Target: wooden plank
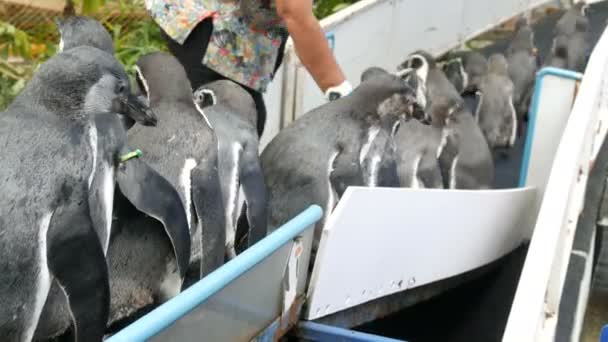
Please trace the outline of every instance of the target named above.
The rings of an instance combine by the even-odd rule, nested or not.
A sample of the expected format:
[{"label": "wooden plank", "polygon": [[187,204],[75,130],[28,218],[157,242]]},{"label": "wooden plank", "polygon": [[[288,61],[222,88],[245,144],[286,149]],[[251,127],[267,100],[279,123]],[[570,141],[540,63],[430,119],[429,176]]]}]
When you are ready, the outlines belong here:
[{"label": "wooden plank", "polygon": [[26,6],[47,10],[59,12],[63,11],[66,1],[64,0],[0,0],[0,6],[2,3]]}]

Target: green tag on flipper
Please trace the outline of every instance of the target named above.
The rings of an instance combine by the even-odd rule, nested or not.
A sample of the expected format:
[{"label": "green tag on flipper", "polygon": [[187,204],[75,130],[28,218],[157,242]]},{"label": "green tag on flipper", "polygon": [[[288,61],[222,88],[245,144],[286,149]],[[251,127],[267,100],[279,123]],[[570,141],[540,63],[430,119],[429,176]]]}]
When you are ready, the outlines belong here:
[{"label": "green tag on flipper", "polygon": [[129,160],[134,158],[138,158],[142,156],[143,154],[141,150],[140,149],[136,149],[136,150],[125,154],[121,156],[120,157],[120,162],[123,163]]}]

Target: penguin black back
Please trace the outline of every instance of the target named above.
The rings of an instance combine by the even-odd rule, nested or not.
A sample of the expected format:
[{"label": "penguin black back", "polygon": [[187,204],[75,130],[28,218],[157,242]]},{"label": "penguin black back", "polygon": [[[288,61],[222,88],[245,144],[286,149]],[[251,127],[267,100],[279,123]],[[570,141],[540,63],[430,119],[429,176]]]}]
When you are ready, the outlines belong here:
[{"label": "penguin black back", "polygon": [[[177,59],[168,53],[156,52],[141,57],[136,64],[136,74],[140,87],[148,98],[150,106],[159,117],[159,128],[149,129],[135,124],[128,132],[129,141],[140,146],[144,153],[143,159],[147,161],[176,187],[187,210],[193,243],[192,269],[196,279],[222,265],[224,261],[224,247],[225,235],[224,212],[218,170],[218,140],[204,110],[194,102],[192,90],[184,69]],[[201,228],[205,230],[201,237]],[[202,260],[203,265],[197,264]]]},{"label": "penguin black back", "polygon": [[94,47],[113,55],[114,51],[113,41],[111,36],[101,23],[91,18],[82,16],[68,16],[67,18],[55,20],[57,26],[60,34],[60,39],[59,50],[64,51],[79,46],[89,46]]},{"label": "penguin black back", "polygon": [[[74,323],[77,340],[100,341],[105,330],[109,301],[108,278],[104,253],[107,249],[110,232],[111,204],[115,181],[119,182],[122,193],[145,212],[162,220],[168,233],[187,226],[185,216],[161,206],[150,208],[136,196],[148,196],[157,189],[150,187],[134,193],[134,189],[141,185],[143,175],[149,181],[159,176],[136,160],[118,169],[118,156],[130,151],[125,143],[126,134],[117,113],[126,114],[135,119],[153,124],[151,112],[131,96],[125,72],[113,56],[93,47],[83,46],[55,55],[41,66],[9,109],[0,115],[0,139],[2,160],[6,162],[0,170],[0,191],[4,194],[0,199],[0,244],[2,252],[0,291],[0,332],[6,340],[31,340],[41,320],[62,319],[54,316],[40,316],[46,303],[58,303],[54,298],[47,298],[52,284],[60,286],[69,298],[68,308],[70,320],[56,324]],[[166,201],[172,201],[177,195],[163,179],[159,179]],[[171,236],[177,246],[182,240],[176,235]],[[50,337],[43,330],[35,336]],[[63,291],[51,294],[63,296]]]},{"label": "penguin black back", "polygon": [[[325,104],[304,115],[283,130],[270,142],[261,154],[262,168],[269,193],[268,217],[269,231],[274,230],[311,204],[318,204],[324,207],[325,221],[329,216],[335,205],[348,186],[365,185],[367,180],[378,178],[373,175],[364,175],[362,165],[368,157],[377,165],[382,162],[382,153],[372,154],[368,152],[380,130],[385,126],[380,126],[379,106],[386,101],[394,101],[393,95],[404,98],[406,103],[415,98],[414,90],[397,76],[375,70],[349,95]],[[313,251],[316,251],[324,222],[316,226]],[[369,168],[376,171],[380,168]]]},{"label": "penguin black back", "polygon": [[205,111],[218,137],[219,145],[219,168],[226,219],[226,250],[229,258],[235,257],[238,252],[262,239],[267,234],[267,192],[259,160],[259,141],[257,133],[257,113],[253,99],[243,87],[229,80],[219,80],[201,86],[195,93],[195,100]]}]

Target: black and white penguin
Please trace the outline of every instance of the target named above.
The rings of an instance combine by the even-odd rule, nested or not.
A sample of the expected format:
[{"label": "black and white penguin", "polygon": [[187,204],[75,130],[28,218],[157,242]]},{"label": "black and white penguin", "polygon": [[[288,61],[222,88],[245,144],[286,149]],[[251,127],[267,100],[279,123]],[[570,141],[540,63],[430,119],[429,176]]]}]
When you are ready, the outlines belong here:
[{"label": "black and white penguin", "polygon": [[554,38],[552,47],[548,58],[545,65],[558,68],[567,69],[568,67],[568,59],[569,39],[566,35],[561,35]]},{"label": "black and white penguin", "polygon": [[396,164],[401,187],[414,188],[449,188],[452,163],[457,154],[457,145],[456,136],[445,126],[457,105],[458,101],[451,101],[444,97],[433,99],[429,109],[430,125],[417,120],[402,121],[394,136],[396,148]]},{"label": "black and white penguin", "polygon": [[254,101],[247,91],[233,81],[221,80],[206,84],[195,91],[194,97],[200,107],[204,109],[206,115],[214,129],[219,141],[219,171],[222,176],[221,180],[226,222],[226,250],[228,258],[234,258],[237,253],[236,249],[237,223],[244,209],[248,232],[239,235],[248,236],[246,245],[250,246],[265,237],[267,230],[267,192],[259,158],[259,140],[257,132],[257,113]]},{"label": "black and white penguin", "polygon": [[[5,112],[0,114],[0,153],[3,164],[0,174],[0,249],[3,253],[0,263],[0,333],[5,341],[31,341],[36,332],[36,338],[48,338],[62,331],[38,331],[39,325],[52,329],[54,317],[40,317],[44,306],[54,302],[68,304],[68,324],[72,323],[75,339],[81,341],[101,341],[106,327],[110,298],[105,254],[108,248],[111,231],[112,203],[116,182],[121,193],[141,211],[159,220],[170,239],[183,273],[189,257],[189,239],[184,209],[176,200],[178,195],[168,182],[136,157],[137,153],[128,148],[123,122],[116,113],[126,113],[130,118],[148,125],[156,124],[155,115],[130,94],[129,82],[123,67],[110,55],[93,47],[78,47],[57,55],[41,65],[30,81]],[[57,291],[49,293],[52,285]]]},{"label": "black and white penguin", "polygon": [[454,57],[443,64],[442,68],[448,79],[455,87],[458,92],[462,94],[474,93],[477,89],[479,83],[481,79],[486,72],[487,68],[487,61],[484,55],[476,51],[462,51],[449,55]]},{"label": "black and white penguin", "polygon": [[[189,278],[198,279],[224,264],[225,227],[224,212],[218,167],[218,141],[211,124],[204,111],[194,102],[192,90],[184,69],[177,59],[168,53],[157,52],[141,56],[135,67],[137,80],[147,99],[151,108],[159,117],[159,127],[149,128],[138,125],[133,126],[128,133],[129,142],[141,148],[143,152],[143,159],[168,180],[178,191],[186,209],[192,238],[192,252]],[[142,225],[146,221],[142,216]]]},{"label": "black and white penguin", "polygon": [[480,82],[478,92],[478,103],[475,116],[480,127],[491,149],[498,148],[509,148],[514,146],[517,135],[517,115],[513,103],[513,97],[514,87],[513,83],[509,77],[507,59],[501,54],[493,54],[488,60],[488,70]]},{"label": "black and white penguin", "polygon": [[[370,182],[382,187],[384,181],[377,175],[382,169],[382,151],[369,152],[379,131],[389,125],[385,122],[381,124],[381,117],[392,108],[411,108],[415,100],[415,93],[401,78],[375,67],[374,70],[364,74],[362,82],[350,95],[325,104],[304,115],[283,130],[267,145],[261,156],[262,168],[269,193],[269,231],[273,231],[311,204],[317,204],[323,206],[325,219],[316,226],[313,247],[313,255],[317,249],[322,228],[340,198],[348,186],[363,186]],[[362,172],[364,168],[373,174],[367,175]],[[398,102],[394,107],[390,102]]]},{"label": "black and white penguin", "polygon": [[588,11],[589,6],[583,1],[582,1],[575,4],[563,14],[557,22],[554,31],[554,37],[565,35],[566,36],[570,36],[578,31],[576,26],[579,25],[589,26]]},{"label": "black and white penguin", "polygon": [[58,52],[64,51],[79,46],[89,46],[97,48],[113,55],[114,53],[114,47],[112,37],[99,21],[85,16],[70,16],[64,19],[54,19],[59,31],[60,37]]},{"label": "black and white penguin", "polygon": [[468,73],[465,72],[462,58],[453,58],[441,63],[441,68],[444,72],[449,81],[453,84],[457,91],[462,94],[468,86]]},{"label": "black and white penguin", "polygon": [[398,67],[399,71],[414,69],[420,81],[417,91],[419,102],[424,103],[426,114],[430,115],[434,100],[444,104],[448,111],[445,128],[446,132],[446,137],[451,136],[454,140],[453,144],[457,146],[457,154],[452,159],[452,164],[450,168],[450,188],[465,189],[486,189],[492,186],[494,179],[494,165],[488,145],[482,133],[473,116],[465,106],[464,101],[428,52],[418,51],[409,55],[407,59]]},{"label": "black and white penguin", "polygon": [[506,55],[508,66],[509,75],[514,85],[513,102],[518,115],[518,135],[523,131],[523,124],[527,116],[533,92],[538,64],[534,42],[534,34],[525,17],[518,20],[516,27],[517,30],[507,50]]},{"label": "black and white penguin", "polygon": [[[583,18],[578,18],[575,24],[575,32],[570,35],[560,35],[555,38],[554,43],[556,49],[562,49],[566,48],[566,59],[567,63],[566,68],[572,70],[582,73],[585,71],[586,65],[591,52],[592,47],[589,36],[588,21]],[[556,51],[557,52],[564,52],[562,51]]]}]

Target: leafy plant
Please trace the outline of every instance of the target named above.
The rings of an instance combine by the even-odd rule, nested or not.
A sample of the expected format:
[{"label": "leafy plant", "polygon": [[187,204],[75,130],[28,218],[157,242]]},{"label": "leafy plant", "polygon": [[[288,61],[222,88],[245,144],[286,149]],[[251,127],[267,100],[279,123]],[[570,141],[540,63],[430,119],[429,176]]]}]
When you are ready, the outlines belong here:
[{"label": "leafy plant", "polygon": [[156,51],[166,51],[165,43],[161,36],[159,27],[153,21],[140,21],[130,28],[128,32],[123,32],[121,25],[115,25],[111,27],[113,37],[115,45],[116,56],[132,76],[133,70],[133,66],[142,55]]},{"label": "leafy plant", "polygon": [[321,19],[326,17],[339,11],[349,6],[354,3],[358,2],[360,0],[320,0],[315,2],[314,7],[314,12],[317,18]]},{"label": "leafy plant", "polygon": [[30,44],[28,35],[23,31],[8,23],[0,21],[0,44],[0,56],[5,59],[12,55],[19,55],[24,58],[28,58],[31,57],[30,52]]}]

